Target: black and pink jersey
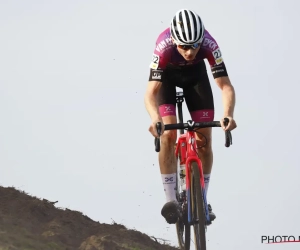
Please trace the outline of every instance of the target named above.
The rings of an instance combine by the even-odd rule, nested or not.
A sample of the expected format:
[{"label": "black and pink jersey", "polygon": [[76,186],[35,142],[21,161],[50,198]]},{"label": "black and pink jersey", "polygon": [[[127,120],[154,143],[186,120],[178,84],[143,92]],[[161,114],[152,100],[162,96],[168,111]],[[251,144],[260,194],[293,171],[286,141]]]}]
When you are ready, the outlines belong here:
[{"label": "black and pink jersey", "polygon": [[159,36],[156,42],[156,46],[154,50],[152,61],[150,65],[151,71],[149,81],[161,81],[163,77],[163,73],[167,65],[172,65],[182,67],[195,64],[202,60],[207,59],[211,67],[211,69],[214,79],[222,76],[228,76],[226,68],[223,60],[221,51],[215,39],[211,36],[206,29],[204,33],[204,37],[199,50],[194,60],[190,62],[186,61],[177,50],[177,45],[173,44],[170,31],[170,28],[166,28]]}]

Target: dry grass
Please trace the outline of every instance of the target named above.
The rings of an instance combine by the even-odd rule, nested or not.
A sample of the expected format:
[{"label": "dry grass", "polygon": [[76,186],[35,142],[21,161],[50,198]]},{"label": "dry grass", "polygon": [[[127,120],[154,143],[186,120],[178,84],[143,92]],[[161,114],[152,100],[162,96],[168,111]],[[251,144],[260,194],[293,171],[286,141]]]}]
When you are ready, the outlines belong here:
[{"label": "dry grass", "polygon": [[0,186],[0,250],[172,250],[179,249],[167,245],[161,244],[155,241],[148,236],[135,230],[131,230],[122,225],[116,223],[110,224],[102,224],[94,221],[80,212],[55,207],[56,202],[52,202],[47,200],[31,196],[24,192],[18,190],[13,187],[4,188]]}]

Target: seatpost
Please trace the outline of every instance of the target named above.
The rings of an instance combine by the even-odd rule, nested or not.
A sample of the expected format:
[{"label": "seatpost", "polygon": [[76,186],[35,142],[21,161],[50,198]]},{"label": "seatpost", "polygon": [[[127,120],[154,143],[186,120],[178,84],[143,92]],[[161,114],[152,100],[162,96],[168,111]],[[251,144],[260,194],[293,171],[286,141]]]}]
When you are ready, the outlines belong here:
[{"label": "seatpost", "polygon": [[[177,92],[176,95],[177,109],[178,113],[179,123],[183,123],[183,119],[182,104],[184,100],[183,93],[181,92]],[[180,134],[183,134],[184,133],[184,129],[180,129]]]},{"label": "seatpost", "polygon": [[[179,119],[179,123],[182,123],[183,121],[182,105],[182,102],[178,103],[177,104],[178,113]],[[184,132],[184,130],[182,129],[180,129],[180,134],[183,134]]]}]

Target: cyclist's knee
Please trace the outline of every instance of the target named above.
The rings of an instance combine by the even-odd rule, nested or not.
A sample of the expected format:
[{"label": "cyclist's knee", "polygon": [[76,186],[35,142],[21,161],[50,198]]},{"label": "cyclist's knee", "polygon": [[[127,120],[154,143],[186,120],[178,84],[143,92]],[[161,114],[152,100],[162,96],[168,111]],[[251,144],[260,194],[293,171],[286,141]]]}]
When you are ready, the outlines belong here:
[{"label": "cyclist's knee", "polygon": [[211,130],[206,129],[206,130],[201,131],[204,133],[197,135],[197,141],[196,139],[198,151],[201,155],[208,155],[212,153],[212,145]]},{"label": "cyclist's knee", "polygon": [[207,155],[212,153],[212,147],[211,138],[208,138],[205,140],[206,139],[202,140],[197,140],[197,144],[198,152],[202,155]]},{"label": "cyclist's knee", "polygon": [[166,130],[168,131],[164,131],[163,135],[161,137],[161,143],[164,144],[172,146],[176,143],[177,135],[176,130]]}]

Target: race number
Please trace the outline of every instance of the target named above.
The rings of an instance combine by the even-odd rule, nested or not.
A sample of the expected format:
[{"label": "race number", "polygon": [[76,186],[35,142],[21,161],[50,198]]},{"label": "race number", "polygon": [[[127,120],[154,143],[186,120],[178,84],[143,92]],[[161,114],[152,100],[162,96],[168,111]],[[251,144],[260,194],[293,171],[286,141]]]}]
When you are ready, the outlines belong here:
[{"label": "race number", "polygon": [[221,52],[219,48],[218,48],[212,52],[216,63],[218,65],[222,63],[223,61]]},{"label": "race number", "polygon": [[155,54],[153,54],[152,61],[150,65],[150,68],[155,69],[157,69],[159,64],[159,56]]}]

